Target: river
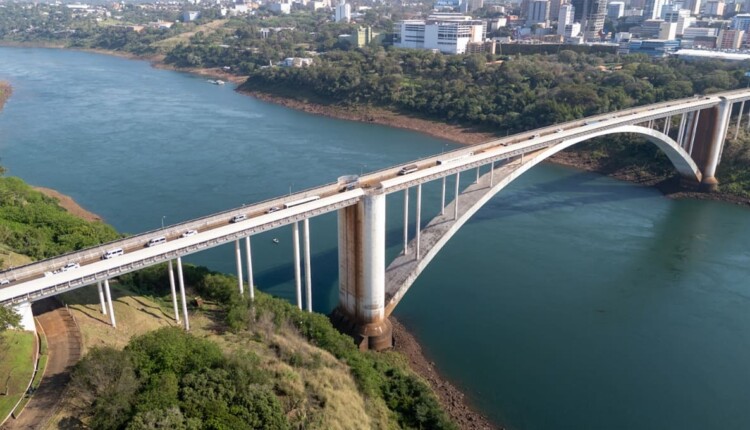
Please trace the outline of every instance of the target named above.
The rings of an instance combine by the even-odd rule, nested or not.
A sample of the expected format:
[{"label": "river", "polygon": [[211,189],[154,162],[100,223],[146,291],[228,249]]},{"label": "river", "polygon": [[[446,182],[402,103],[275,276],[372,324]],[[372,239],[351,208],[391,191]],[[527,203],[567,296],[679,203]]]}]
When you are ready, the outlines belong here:
[{"label": "river", "polygon": [[[458,384],[485,415],[511,429],[661,429],[750,428],[750,263],[750,217],[746,209],[719,202],[666,199],[654,190],[553,164],[534,168],[491,201],[456,235],[409,291],[395,314],[412,330],[440,371]],[[122,232],[138,232],[169,224],[334,180],[339,175],[376,169],[442,151],[454,144],[411,132],[314,116],[266,103],[236,93],[231,86],[209,85],[204,78],[151,68],[147,63],[88,53],[42,49],[0,48],[0,80],[10,80],[15,92],[0,116],[0,161],[15,177],[64,192]],[[293,299],[291,227],[253,237],[256,282],[262,290]],[[337,298],[335,216],[329,214],[312,220],[314,308],[322,313],[331,310]],[[402,195],[388,197],[388,255],[394,256],[400,248]],[[222,247],[188,258],[216,270],[233,271],[233,247]],[[425,188],[423,220],[438,211],[439,189],[436,184]]]}]

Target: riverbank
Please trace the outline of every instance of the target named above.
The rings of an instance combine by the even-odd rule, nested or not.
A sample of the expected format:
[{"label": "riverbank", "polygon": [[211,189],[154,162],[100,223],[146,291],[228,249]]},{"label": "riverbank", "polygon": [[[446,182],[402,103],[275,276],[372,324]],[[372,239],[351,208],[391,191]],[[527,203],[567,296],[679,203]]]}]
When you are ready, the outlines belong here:
[{"label": "riverbank", "polygon": [[453,421],[457,423],[462,430],[484,430],[503,429],[492,424],[488,419],[471,407],[462,391],[443,377],[436,371],[434,362],[430,361],[424,354],[418,341],[399,320],[392,316],[388,319],[392,322],[394,342],[394,350],[407,357],[410,368],[428,382],[439,398],[443,408],[450,416]]},{"label": "riverbank", "polygon": [[104,221],[101,217],[85,209],[72,199],[71,197],[49,188],[34,186],[33,188],[38,191],[49,197],[56,199],[61,207],[71,214],[86,221]]}]

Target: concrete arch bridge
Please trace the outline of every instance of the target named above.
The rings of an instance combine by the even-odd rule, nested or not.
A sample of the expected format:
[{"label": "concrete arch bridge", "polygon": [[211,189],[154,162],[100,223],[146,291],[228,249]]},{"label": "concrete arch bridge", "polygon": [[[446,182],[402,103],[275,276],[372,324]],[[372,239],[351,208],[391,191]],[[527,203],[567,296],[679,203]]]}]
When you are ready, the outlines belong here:
[{"label": "concrete arch bridge", "polygon": [[[112,326],[116,324],[109,287],[109,279],[125,273],[168,261],[175,318],[189,329],[181,257],[234,241],[240,293],[253,284],[251,235],[292,224],[294,235],[294,265],[297,305],[303,308],[302,267],[304,263],[306,308],[311,311],[312,276],[309,247],[309,218],[334,211],[338,213],[339,304],[333,315],[334,322],[353,335],[360,348],[383,349],[392,346],[391,326],[387,319],[419,275],[458,230],[492,197],[525,172],[556,153],[583,141],[597,137],[623,133],[641,135],[663,150],[685,182],[712,191],[717,185],[715,174],[728,132],[738,133],[746,100],[750,99],[750,90],[737,90],[706,96],[700,96],[634,108],[555,125],[459,149],[355,177],[343,177],[337,182],[225,211],[13,269],[0,273],[0,304],[16,306],[32,330],[30,303],[65,291],[97,284],[103,313],[109,314]],[[386,263],[386,195],[403,191],[404,203],[403,251],[390,264]],[[439,215],[422,223],[422,185],[443,181]],[[416,230],[409,232],[409,194],[415,194]],[[449,175],[456,177],[451,201],[447,202],[446,179]],[[728,130],[732,115],[737,115],[735,130]],[[177,280],[174,275],[173,261],[177,266]]]}]

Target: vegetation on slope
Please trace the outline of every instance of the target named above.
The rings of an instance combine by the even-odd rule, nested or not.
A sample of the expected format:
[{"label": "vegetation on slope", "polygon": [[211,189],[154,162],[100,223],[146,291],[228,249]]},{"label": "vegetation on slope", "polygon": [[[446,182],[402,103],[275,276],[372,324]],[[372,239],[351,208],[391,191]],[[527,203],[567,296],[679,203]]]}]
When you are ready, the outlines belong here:
[{"label": "vegetation on slope", "polygon": [[[26,255],[34,259],[43,259],[113,240],[121,236],[113,228],[101,222],[87,222],[68,213],[53,199],[44,195],[16,177],[0,177],[0,243],[14,252]],[[0,268],[4,264],[0,260]]]},{"label": "vegetation on slope", "polygon": [[[209,271],[200,267],[185,266],[184,271],[187,284],[207,302],[201,308],[214,319],[214,325],[229,330],[224,335],[211,337],[225,346],[225,350],[257,355],[262,369],[269,369],[274,374],[272,391],[277,395],[290,426],[309,428],[455,428],[441,409],[436,397],[427,385],[410,371],[400,354],[360,352],[349,337],[338,332],[324,315],[303,312],[285,301],[257,292],[253,303],[239,296],[235,277]],[[137,288],[138,294],[158,297],[164,294],[164,286],[169,284],[164,265],[123,276],[120,283],[129,289]],[[347,386],[341,379],[341,371],[356,384],[345,397],[338,392]],[[137,407],[132,405],[127,414],[127,422],[134,418]],[[92,404],[85,412],[95,420],[96,411]],[[186,414],[179,402],[173,405]]]}]

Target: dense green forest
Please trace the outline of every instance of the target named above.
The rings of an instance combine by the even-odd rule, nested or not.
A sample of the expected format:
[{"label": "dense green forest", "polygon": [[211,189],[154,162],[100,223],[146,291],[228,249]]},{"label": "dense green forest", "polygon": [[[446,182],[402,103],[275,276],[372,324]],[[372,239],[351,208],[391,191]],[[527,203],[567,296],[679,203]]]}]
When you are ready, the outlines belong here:
[{"label": "dense green forest", "polygon": [[712,61],[689,62],[677,59],[653,59],[640,55],[623,56],[584,54],[563,50],[557,55],[538,55],[507,57],[499,61],[490,55],[447,56],[426,51],[377,48],[372,49],[330,52],[317,58],[314,68],[266,68],[253,71],[242,89],[293,94],[331,102],[356,105],[365,103],[455,123],[483,126],[503,134],[525,130],[582,117],[660,101],[736,88],[745,82],[744,74],[749,64]]},{"label": "dense green forest", "polygon": [[14,252],[38,259],[46,258],[111,241],[121,236],[110,226],[101,222],[88,222],[72,215],[62,208],[55,199],[48,197],[37,191],[17,177],[0,177],[0,244],[4,245]]},{"label": "dense green forest", "polygon": [[[177,328],[167,328],[133,339],[125,349],[97,348],[90,352],[73,373],[73,400],[83,421],[93,428],[104,429],[172,428],[176,429],[325,428],[330,425],[319,414],[326,401],[320,394],[299,392],[289,386],[289,377],[248,349],[230,354],[211,341],[197,338]],[[394,353],[360,352],[349,337],[338,332],[324,315],[303,312],[286,301],[256,291],[255,302],[241,297],[237,291],[236,277],[213,272],[201,267],[185,266],[185,279],[191,289],[217,307],[208,312],[215,318],[221,319],[236,339],[247,339],[264,350],[271,348],[280,359],[292,368],[312,371],[306,384],[314,385],[315,371],[328,366],[321,356],[285,346],[273,340],[276,332],[289,339],[291,330],[322,350],[328,352],[351,373],[360,394],[370,401],[373,412],[382,407],[389,412],[383,423],[389,428],[418,429],[452,429],[456,426],[449,421],[429,387],[411,372],[401,356]],[[166,266],[160,265],[135,272],[119,278],[122,285],[147,297],[161,295],[168,280]]]}]

